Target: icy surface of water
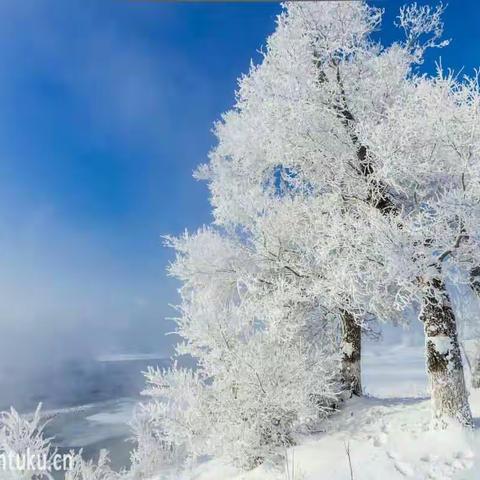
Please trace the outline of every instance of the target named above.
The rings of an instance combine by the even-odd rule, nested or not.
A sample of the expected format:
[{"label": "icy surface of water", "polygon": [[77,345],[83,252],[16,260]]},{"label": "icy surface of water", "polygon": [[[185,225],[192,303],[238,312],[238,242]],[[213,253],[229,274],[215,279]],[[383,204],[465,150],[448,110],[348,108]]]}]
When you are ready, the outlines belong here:
[{"label": "icy surface of water", "polygon": [[50,420],[46,432],[48,436],[54,436],[54,445],[62,452],[67,452],[72,449],[77,450],[82,447],[84,458],[95,458],[101,449],[109,449],[113,468],[118,470],[129,465],[129,452],[133,446],[129,424],[133,411],[138,399],[128,397],[119,399],[87,405],[78,409],[61,410]]}]

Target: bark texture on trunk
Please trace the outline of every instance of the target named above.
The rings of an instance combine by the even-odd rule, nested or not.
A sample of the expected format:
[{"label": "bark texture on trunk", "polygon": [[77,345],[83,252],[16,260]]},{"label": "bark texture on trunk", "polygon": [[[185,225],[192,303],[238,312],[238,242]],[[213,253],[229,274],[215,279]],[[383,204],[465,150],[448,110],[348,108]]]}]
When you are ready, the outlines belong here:
[{"label": "bark texture on trunk", "polygon": [[477,267],[472,268],[470,272],[470,284],[471,288],[475,291],[477,295],[480,295],[480,266],[475,266]]},{"label": "bark texture on trunk", "polygon": [[476,389],[480,388],[480,358],[478,357],[474,359],[474,363],[472,366],[472,371],[471,386]]},{"label": "bark texture on trunk", "polygon": [[362,396],[361,371],[361,328],[355,320],[354,316],[345,310],[342,314],[342,363],[341,365],[342,385],[345,391],[350,393],[350,396],[354,395],[358,396]]},{"label": "bark texture on trunk", "polygon": [[472,426],[472,418],[465,381],[461,355],[457,334],[456,321],[448,293],[442,280],[436,278],[431,281],[426,294],[420,318],[424,325],[426,348],[426,366],[430,384],[433,422],[437,428],[443,428],[453,420],[465,426]]},{"label": "bark texture on trunk", "polygon": [[[471,381],[471,386],[476,389],[480,388],[480,349],[478,343],[480,339],[477,338],[475,353],[471,366],[471,372],[472,376]],[[480,266],[475,266],[470,272],[470,285],[474,292],[480,297]]]}]

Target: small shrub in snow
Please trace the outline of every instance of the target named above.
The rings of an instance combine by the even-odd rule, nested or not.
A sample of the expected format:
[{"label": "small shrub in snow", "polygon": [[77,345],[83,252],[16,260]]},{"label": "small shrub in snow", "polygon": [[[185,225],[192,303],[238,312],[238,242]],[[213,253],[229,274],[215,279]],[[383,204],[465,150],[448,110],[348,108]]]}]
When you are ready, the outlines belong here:
[{"label": "small shrub in snow", "polygon": [[72,451],[73,459],[70,469],[65,472],[65,480],[119,480],[122,476],[122,475],[113,471],[110,467],[110,462],[107,450],[101,449],[99,455],[98,459],[96,462],[92,460],[87,461],[82,458],[82,451],[74,455]]},{"label": "small shrub in snow", "polygon": [[[26,417],[19,415],[13,407],[8,411],[0,412],[0,455],[5,465],[1,465],[3,478],[15,480],[28,480],[34,477],[42,478],[47,477],[51,464],[52,458],[56,451],[50,446],[50,439],[44,437],[43,431],[45,426],[42,422],[40,412],[41,407],[40,404],[31,418]],[[31,458],[31,462],[26,461]]]},{"label": "small shrub in snow", "polygon": [[300,345],[296,348],[282,348],[281,344],[273,345],[269,336],[260,333],[258,338],[229,352],[228,367],[222,370],[218,368],[215,377],[207,376],[201,366],[195,371],[174,368],[166,371],[150,370],[147,375],[150,388],[145,392],[154,399],[148,412],[156,425],[156,434],[151,446],[159,441],[173,450],[182,449],[193,459],[206,455],[223,457],[244,468],[251,468],[266,460],[281,459],[286,446],[295,444],[295,433],[313,426],[331,410],[331,406],[337,398],[332,388],[333,382],[331,367],[320,352],[308,352]]}]

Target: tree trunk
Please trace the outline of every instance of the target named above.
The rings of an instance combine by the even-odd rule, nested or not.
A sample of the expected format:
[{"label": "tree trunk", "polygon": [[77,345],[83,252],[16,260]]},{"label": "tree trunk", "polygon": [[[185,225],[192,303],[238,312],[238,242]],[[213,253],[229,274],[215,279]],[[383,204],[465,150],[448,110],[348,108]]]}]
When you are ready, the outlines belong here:
[{"label": "tree trunk", "polygon": [[[480,340],[478,337],[479,331],[475,329],[476,338],[475,345],[475,350],[473,358],[471,362],[471,386],[476,389],[480,388]],[[473,291],[480,297],[480,266],[476,266],[470,270],[470,285]]]},{"label": "tree trunk", "polygon": [[424,324],[426,352],[426,364],[431,393],[433,423],[439,428],[445,428],[449,421],[453,420],[465,426],[472,426],[472,418],[465,382],[461,354],[457,334],[457,329],[455,316],[451,306],[449,295],[442,280],[435,278],[429,284],[425,297],[420,319]]},{"label": "tree trunk", "polygon": [[471,288],[475,291],[477,295],[480,295],[480,266],[475,266],[477,267],[472,268],[470,272],[470,284]]},{"label": "tree trunk", "polygon": [[350,396],[354,395],[358,396],[362,396],[361,375],[361,328],[355,320],[355,318],[350,312],[342,311],[342,360],[341,365],[342,385],[345,391],[350,393]]},{"label": "tree trunk", "polygon": [[472,366],[472,373],[471,384],[472,388],[479,389],[480,387],[480,357],[477,356],[474,360],[474,364]]}]

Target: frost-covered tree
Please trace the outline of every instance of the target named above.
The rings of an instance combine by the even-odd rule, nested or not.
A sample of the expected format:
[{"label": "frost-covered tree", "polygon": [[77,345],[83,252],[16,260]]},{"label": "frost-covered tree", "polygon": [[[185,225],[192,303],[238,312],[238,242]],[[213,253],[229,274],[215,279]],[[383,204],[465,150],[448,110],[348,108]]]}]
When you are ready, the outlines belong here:
[{"label": "frost-covered tree", "polygon": [[[316,209],[317,243],[329,243],[333,255],[342,256],[344,250],[352,247],[355,239],[334,243],[329,227],[344,225],[347,215],[361,221],[355,201],[360,200],[385,215],[394,214],[396,207],[387,186],[375,173],[369,145],[362,142],[358,133],[369,124],[376,125],[387,107],[401,92],[413,65],[420,62],[425,48],[436,45],[436,38],[440,34],[439,13],[415,9],[405,10],[401,22],[407,33],[407,41],[384,49],[370,38],[379,25],[382,12],[361,2],[334,2],[310,4],[300,3],[289,4],[285,13],[280,16],[276,32],[269,38],[263,62],[255,67],[241,80],[235,108],[226,114],[216,128],[219,144],[212,154],[210,164],[198,169],[197,176],[209,180],[216,222],[228,229],[241,229],[249,233],[267,215],[279,209],[288,209],[290,200],[303,204],[306,210]],[[349,288],[331,277],[328,258],[315,273],[315,278],[324,279],[324,293],[316,301],[327,305],[342,317],[344,337],[343,348],[343,378],[345,386],[354,393],[361,394],[360,354],[361,350],[361,327],[369,313],[355,299],[354,279],[363,258],[353,258],[353,265],[342,264],[341,268],[350,274]],[[317,244],[315,254],[324,257]],[[314,252],[298,251],[299,255],[310,255]],[[420,43],[422,35],[428,36]]]},{"label": "frost-covered tree", "polygon": [[[177,333],[182,337],[177,354],[194,356],[199,368],[149,372],[150,417],[148,441],[191,458],[206,454],[223,455],[248,468],[276,455],[281,447],[294,443],[296,431],[315,425],[338,397],[338,378],[343,390],[361,395],[361,329],[369,319],[402,322],[404,309],[420,304],[420,320],[425,324],[427,366],[431,383],[434,418],[442,424],[449,419],[471,424],[454,316],[446,286],[456,268],[472,268],[479,263],[478,250],[478,83],[439,74],[433,78],[415,74],[426,49],[442,46],[441,8],[411,6],[401,10],[398,22],[406,38],[385,48],[371,37],[380,25],[381,11],[362,2],[291,2],[279,17],[276,32],[268,39],[262,62],[240,80],[235,107],[215,126],[218,143],[207,164],[197,169],[196,176],[209,182],[215,225],[170,241],[178,254],[170,272],[182,282]],[[337,368],[337,329],[341,324],[341,368]]]},{"label": "frost-covered tree", "polygon": [[[449,273],[445,261],[475,264],[476,214],[478,147],[478,86],[475,80],[458,81],[451,77],[419,77],[414,72],[427,48],[443,46],[441,8],[411,6],[401,10],[397,23],[405,32],[405,40],[383,49],[370,35],[380,22],[380,12],[360,2],[331,2],[323,4],[290,4],[268,44],[263,62],[241,80],[236,107],[216,126],[219,143],[208,164],[199,173],[209,180],[216,221],[224,227],[253,231],[256,224],[290,202],[303,204],[305,210],[312,210],[310,228],[317,234],[319,249],[301,252],[301,256],[316,253],[323,261],[315,275],[324,288],[317,301],[342,313],[344,328],[344,376],[355,392],[360,384],[360,332],[357,326],[369,315],[391,321],[409,303],[417,301],[422,305],[421,316],[427,337],[427,359],[435,418],[452,417],[468,425],[471,421],[465,390],[454,315],[445,285]],[[292,239],[304,232],[291,231]]]}]

